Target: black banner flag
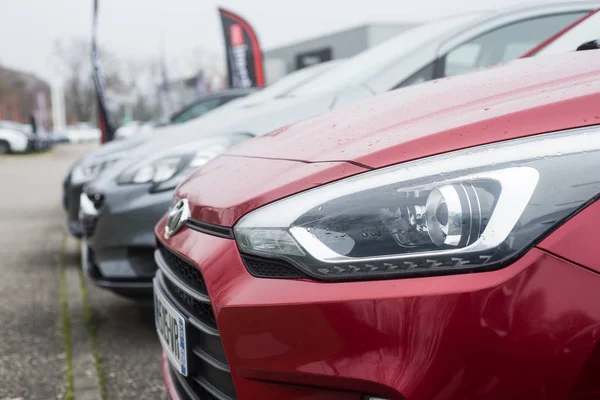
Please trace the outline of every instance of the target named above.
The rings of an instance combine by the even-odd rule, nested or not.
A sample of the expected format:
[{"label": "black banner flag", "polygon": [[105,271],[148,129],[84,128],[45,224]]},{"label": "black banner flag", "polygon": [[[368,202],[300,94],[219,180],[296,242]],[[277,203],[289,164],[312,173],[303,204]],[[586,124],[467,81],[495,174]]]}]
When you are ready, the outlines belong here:
[{"label": "black banner flag", "polygon": [[249,23],[239,16],[226,10],[219,8],[224,34],[227,58],[228,74],[228,86],[234,88],[263,87],[265,84],[262,55],[259,43],[256,35]]},{"label": "black banner flag", "polygon": [[93,72],[93,78],[96,90],[97,98],[97,115],[98,127],[102,132],[101,143],[105,143],[113,140],[115,131],[113,126],[111,123],[107,107],[104,93],[105,85],[105,80],[102,69],[98,52],[97,41],[98,0],[94,0],[93,8],[91,55]]}]

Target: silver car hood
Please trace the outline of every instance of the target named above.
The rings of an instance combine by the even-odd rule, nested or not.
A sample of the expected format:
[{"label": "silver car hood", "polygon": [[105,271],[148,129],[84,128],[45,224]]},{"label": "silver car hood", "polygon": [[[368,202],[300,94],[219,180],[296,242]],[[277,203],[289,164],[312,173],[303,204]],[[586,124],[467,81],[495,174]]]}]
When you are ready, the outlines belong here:
[{"label": "silver car hood", "polygon": [[103,186],[103,181],[113,181],[125,169],[147,158],[148,156],[167,151],[175,147],[213,136],[244,133],[259,136],[306,118],[314,116],[329,110],[333,104],[336,96],[330,92],[312,96],[279,98],[253,107],[233,108],[214,111],[201,118],[182,124],[157,128],[153,135],[153,139],[149,140],[134,148],[130,149],[124,157],[102,172],[93,185],[96,189]]},{"label": "silver car hood", "polygon": [[114,141],[103,145],[98,148],[88,152],[76,163],[80,165],[92,164],[105,161],[112,159],[125,157],[131,150],[156,137],[150,132],[145,132],[125,139]]}]

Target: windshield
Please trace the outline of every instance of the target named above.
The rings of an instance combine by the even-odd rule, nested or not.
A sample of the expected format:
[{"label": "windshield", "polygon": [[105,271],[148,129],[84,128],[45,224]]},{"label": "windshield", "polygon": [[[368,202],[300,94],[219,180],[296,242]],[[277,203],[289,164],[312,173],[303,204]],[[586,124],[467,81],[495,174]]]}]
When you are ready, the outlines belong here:
[{"label": "windshield", "polygon": [[256,93],[249,96],[245,99],[245,102],[261,102],[285,95],[314,78],[330,70],[336,66],[338,66],[344,61],[338,60],[336,61],[331,61],[318,64],[293,72],[283,77],[274,83]]},{"label": "windshield", "polygon": [[198,118],[219,106],[220,105],[225,103],[228,101],[233,99],[233,97],[225,98],[227,97],[216,97],[202,100],[192,104],[177,113],[171,117],[171,124],[178,124],[183,123],[192,119]]},{"label": "windshield", "polygon": [[322,92],[337,91],[349,86],[358,86],[390,65],[398,62],[408,54],[420,48],[428,41],[447,32],[452,31],[477,18],[480,14],[473,14],[464,16],[451,17],[428,23],[408,30],[395,37],[365,51],[349,59],[341,65],[332,69],[306,84],[293,91],[291,95],[308,95]]},{"label": "windshield", "polygon": [[595,12],[595,13],[581,22],[539,51],[536,55],[544,55],[562,53],[570,51],[575,51],[581,44],[593,40],[600,39],[600,12]]}]

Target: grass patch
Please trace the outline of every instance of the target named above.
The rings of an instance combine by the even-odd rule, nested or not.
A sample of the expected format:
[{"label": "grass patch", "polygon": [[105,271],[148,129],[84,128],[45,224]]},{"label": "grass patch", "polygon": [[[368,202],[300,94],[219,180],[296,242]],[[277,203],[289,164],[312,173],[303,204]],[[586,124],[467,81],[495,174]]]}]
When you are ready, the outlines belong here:
[{"label": "grass patch", "polygon": [[60,300],[62,316],[62,332],[64,340],[66,359],[66,370],[65,374],[66,382],[66,387],[65,400],[75,400],[74,391],[73,364],[72,363],[72,342],[70,328],[70,319],[68,307],[68,301],[66,275],[66,248],[67,238],[64,234],[61,246],[60,269]]},{"label": "grass patch", "polygon": [[4,159],[6,160],[10,159],[31,158],[35,157],[48,156],[52,154],[52,150],[51,149],[47,149],[47,150],[38,151],[34,151],[25,153],[16,153],[4,154],[0,154],[0,159]]},{"label": "grass patch", "polygon": [[93,320],[93,311],[89,299],[86,285],[85,284],[85,279],[82,268],[78,269],[79,274],[80,288],[82,296],[86,326],[89,334],[96,372],[98,379],[101,399],[106,400],[105,382],[103,373],[102,372],[100,354],[96,338],[96,327]]}]

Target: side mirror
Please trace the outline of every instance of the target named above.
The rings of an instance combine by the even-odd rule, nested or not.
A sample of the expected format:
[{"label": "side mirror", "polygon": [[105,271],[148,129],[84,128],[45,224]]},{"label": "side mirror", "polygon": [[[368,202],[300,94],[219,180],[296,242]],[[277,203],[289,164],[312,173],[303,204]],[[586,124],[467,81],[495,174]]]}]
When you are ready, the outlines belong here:
[{"label": "side mirror", "polygon": [[593,41],[586,42],[580,45],[576,50],[578,51],[589,50],[600,49],[600,40],[591,40]]}]

